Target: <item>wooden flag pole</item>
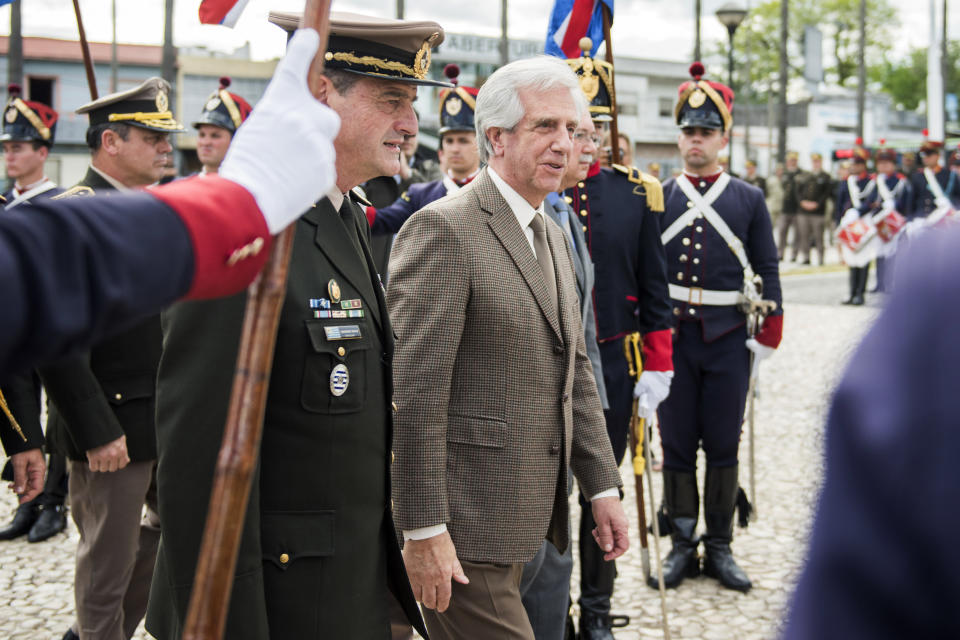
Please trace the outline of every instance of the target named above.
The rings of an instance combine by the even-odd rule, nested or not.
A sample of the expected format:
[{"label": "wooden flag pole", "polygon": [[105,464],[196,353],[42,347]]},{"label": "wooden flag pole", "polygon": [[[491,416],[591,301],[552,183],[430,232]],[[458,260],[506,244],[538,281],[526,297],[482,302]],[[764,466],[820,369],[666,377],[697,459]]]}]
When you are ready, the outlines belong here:
[{"label": "wooden flag pole", "polygon": [[[613,164],[620,164],[622,159],[620,155],[619,144],[618,117],[618,111],[615,87],[615,71],[611,76],[611,119],[610,126],[611,148],[611,156]],[[603,25],[603,32],[606,45],[606,51],[605,56],[607,62],[613,65],[613,59],[611,33],[612,18],[609,7],[606,3],[601,2],[601,6]]]},{"label": "wooden flag pole", "polygon": [[82,20],[79,4],[79,0],[73,0],[74,10],[78,28],[83,60],[86,72],[89,90],[92,101],[99,98],[96,82],[90,50]]},{"label": "wooden flag pole", "polygon": [[[183,636],[183,640],[219,640],[223,637],[239,547],[254,472],[257,462],[279,317],[286,291],[286,282],[294,236],[295,223],[276,236],[265,268],[249,289],[237,366],[222,445],[217,462],[207,518]],[[308,83],[315,96],[318,88],[316,80],[322,69],[329,28],[330,0],[308,0],[301,25],[315,29],[320,35],[320,48],[308,74]]]}]

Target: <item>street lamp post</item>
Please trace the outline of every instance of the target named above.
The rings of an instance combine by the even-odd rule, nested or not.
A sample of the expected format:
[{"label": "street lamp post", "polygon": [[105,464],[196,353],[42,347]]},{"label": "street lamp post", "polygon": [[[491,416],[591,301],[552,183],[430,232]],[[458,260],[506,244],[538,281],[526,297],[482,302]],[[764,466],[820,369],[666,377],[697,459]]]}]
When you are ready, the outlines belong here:
[{"label": "street lamp post", "polygon": [[[727,29],[729,36],[728,63],[728,81],[729,85],[733,90],[734,86],[733,72],[734,66],[733,58],[734,44],[734,34],[747,15],[747,10],[735,2],[728,2],[720,7],[715,13],[717,18]],[[731,125],[729,152],[728,151],[729,165],[732,170],[733,154],[733,128]],[[749,150],[747,150],[747,156],[749,156]],[[750,117],[748,113],[746,117]]]}]

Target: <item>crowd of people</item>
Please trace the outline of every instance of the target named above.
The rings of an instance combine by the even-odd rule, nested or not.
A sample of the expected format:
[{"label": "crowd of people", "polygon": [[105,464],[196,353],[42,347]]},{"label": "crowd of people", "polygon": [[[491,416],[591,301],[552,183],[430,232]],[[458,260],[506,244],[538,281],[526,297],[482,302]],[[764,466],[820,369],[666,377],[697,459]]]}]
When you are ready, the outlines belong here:
[{"label": "crowd of people", "polygon": [[[781,344],[784,317],[778,265],[794,227],[793,259],[823,258],[823,230],[831,199],[842,227],[847,212],[938,210],[939,167],[925,159],[927,192],[903,182],[888,151],[876,155],[881,178],[866,175],[867,153],[855,153],[850,177],[837,186],[814,155],[810,171],[800,171],[792,153],[782,174],[764,181],[750,162],[743,180],[724,170],[722,155],[733,125],[734,92],[695,63],[679,88],[675,112],[682,171],[664,182],[630,165],[630,139],[618,136],[621,163],[612,163],[613,66],[591,56],[588,39],[574,58],[535,57],[506,64],[477,88],[461,85],[455,64],[437,81],[429,77],[430,51],[444,40],[439,24],[332,13],[323,75],[310,90],[303,78],[320,44],[315,31],[298,29],[301,15],[274,12],[270,20],[289,33],[288,54],[255,110],[222,79],[195,120],[201,173],[160,187],[172,149],[168,136],[184,130],[169,108],[169,85],[157,77],[77,108],[89,118],[90,166],[82,181],[63,191],[43,176],[43,162],[54,142],[57,112],[10,89],[2,137],[12,187],[0,223],[1,288],[16,309],[0,323],[0,403],[7,418],[0,431],[21,505],[1,538],[47,539],[66,527],[64,483],[79,536],[75,570],[75,619],[63,640],[128,640],[143,619],[152,637],[173,640],[183,635],[233,383],[249,282],[264,263],[271,236],[292,223],[293,249],[269,382],[262,438],[230,592],[225,634],[231,639],[302,638],[483,638],[611,640],[624,619],[611,610],[617,559],[630,548],[620,477],[633,416],[658,421],[663,449],[663,521],[673,544],[663,563],[663,585],[672,589],[701,572],[726,589],[747,593],[753,584],[730,550],[739,489],[739,443],[751,372]],[[440,142],[435,154],[418,143],[417,91],[439,87]],[[580,594],[577,621],[571,610],[571,526],[579,526]],[[634,338],[642,345],[642,368],[628,361],[623,345]],[[59,260],[41,264],[24,247],[25,238]],[[66,302],[79,311],[65,321],[48,311]],[[41,387],[49,400],[46,433],[41,432]],[[698,486],[697,457],[704,450],[705,486]],[[568,508],[576,486],[580,513]]]}]

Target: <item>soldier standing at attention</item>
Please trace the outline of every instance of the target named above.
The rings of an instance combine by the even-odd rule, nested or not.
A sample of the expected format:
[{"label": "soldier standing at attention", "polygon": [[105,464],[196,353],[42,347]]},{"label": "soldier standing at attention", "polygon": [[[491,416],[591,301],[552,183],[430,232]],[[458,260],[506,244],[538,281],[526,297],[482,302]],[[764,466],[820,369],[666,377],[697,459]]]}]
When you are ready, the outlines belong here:
[{"label": "soldier standing at attention", "polygon": [[[768,213],[760,190],[722,172],[716,158],[727,143],[732,124],[733,91],[721,83],[702,80],[703,65],[695,62],[690,70],[694,80],[680,85],[675,117],[680,130],[678,145],[684,164],[684,173],[664,184],[665,206],[662,240],[666,248],[670,295],[673,300],[673,362],[675,373],[670,395],[660,406],[660,428],[664,451],[664,504],[672,526],[672,548],[663,565],[665,585],[672,588],[701,571],[696,532],[700,509],[696,470],[697,451],[702,443],[707,465],[703,501],[706,528],[703,572],[728,588],[746,592],[753,586],[734,559],[730,549],[738,484],[738,449],[750,373],[751,351],[755,361],[769,356],[780,343],[783,319],[777,257]],[[744,316],[738,308],[745,287],[753,287],[754,273],[763,280],[763,297],[777,303],[775,314],[767,316],[755,338],[749,340]],[[649,584],[657,589],[655,578]]]},{"label": "soldier standing at attention", "polygon": [[810,265],[810,248],[816,246],[819,264],[824,265],[824,217],[826,206],[832,192],[832,181],[828,173],[824,172],[822,155],[818,153],[811,153],[811,171],[801,173],[796,179],[797,198],[799,203],[799,213],[797,217],[797,261]]},{"label": "soldier standing at attention", "polygon": [[[3,144],[6,175],[14,180],[12,188],[3,194],[5,210],[29,205],[31,201],[48,199],[62,192],[44,173],[44,166],[54,142],[58,113],[49,106],[38,102],[21,100],[21,86],[12,83],[8,88],[9,98],[4,110],[3,132],[0,138]],[[43,493],[29,502],[19,505],[10,524],[0,531],[0,540],[8,540],[27,534],[29,542],[41,542],[64,530],[66,526],[65,501],[67,490],[66,460],[62,455],[50,453]],[[40,415],[40,382],[35,372],[28,370],[10,379],[4,386],[3,392],[10,405],[12,415],[20,422],[39,427]],[[6,467],[3,476],[7,478]]]},{"label": "soldier standing at attention", "polygon": [[192,126],[197,130],[197,156],[202,165],[201,174],[217,173],[237,129],[250,114],[251,108],[248,102],[238,95],[226,90],[231,84],[231,79],[225,76],[220,78],[220,85],[217,91],[210,95],[205,104],[200,117]]},{"label": "soldier standing at attention", "polygon": [[[400,554],[390,503],[393,333],[382,288],[368,242],[368,226],[353,188],[368,179],[399,172],[401,142],[418,129],[413,107],[419,85],[437,84],[428,79],[430,50],[443,41],[443,29],[433,21],[397,21],[333,11],[319,98],[340,116],[342,124],[335,140],[337,184],[296,221],[285,300],[279,321],[258,466],[245,517],[224,636],[236,640],[389,639],[389,603],[395,598],[411,623],[425,634]],[[183,632],[228,406],[247,296],[243,294],[216,301],[179,303],[163,313],[164,349],[157,380],[158,490],[163,531],[147,616],[147,631],[161,640],[179,639]],[[292,33],[300,22],[300,14],[271,13],[271,21]],[[301,30],[288,45],[292,50],[309,30]]]},{"label": "soldier standing at attention", "polygon": [[798,165],[798,153],[794,151],[787,151],[785,167],[781,181],[783,192],[783,199],[777,222],[777,243],[779,259],[782,261],[787,259],[787,244],[789,240],[789,231],[792,226],[795,234],[794,241],[794,258],[797,254],[796,219],[799,209],[796,191],[796,180],[800,173]]},{"label": "soldier standing at attention", "polygon": [[767,195],[767,183],[766,179],[757,173],[757,165],[755,161],[751,160],[747,160],[745,164],[746,174],[742,179],[749,184],[758,187],[766,198]]},{"label": "soldier standing at attention", "polygon": [[944,198],[948,201],[955,199],[960,193],[960,178],[956,173],[941,165],[941,156],[944,144],[938,141],[926,140],[921,145],[919,151],[922,167],[910,176],[911,184],[914,194],[913,211],[909,218],[925,218],[941,206]]},{"label": "soldier standing at attention", "polygon": [[[876,188],[876,179],[867,172],[867,161],[870,156],[869,151],[859,146],[854,149],[849,174],[839,187],[835,220],[838,226],[843,226],[865,214],[867,209],[867,201],[875,196]],[[841,304],[854,305],[862,305],[865,301],[865,295],[870,265],[868,261],[864,266],[849,266],[849,296]],[[847,213],[852,210],[857,213]]]},{"label": "soldier standing at attention", "polygon": [[[154,387],[161,348],[160,319],[157,314],[97,344],[90,352],[64,359],[39,370],[51,402],[47,433],[49,446],[69,458],[70,496],[73,518],[80,533],[75,574],[76,621],[63,639],[125,640],[131,637],[144,615],[159,535],[159,519],[156,513]],[[86,196],[105,191],[126,192],[155,183],[162,175],[170,147],[169,133],[183,131],[169,110],[169,84],[160,78],[151,78],[134,89],[105,96],[78,109],[76,113],[90,115],[86,138],[93,159],[83,180],[56,198]],[[145,505],[146,517],[140,519]]]},{"label": "soldier standing at attention", "polygon": [[[669,394],[673,369],[670,332],[671,318],[664,250],[660,240],[663,201],[660,181],[631,166],[618,165],[602,169],[597,161],[588,169],[587,176],[565,191],[567,203],[578,213],[570,224],[581,224],[595,269],[594,303],[602,368],[609,407],[604,412],[606,428],[618,467],[625,456],[634,396],[640,398],[640,410],[645,418],[651,418],[659,403]],[[615,562],[605,561],[591,534],[594,524],[589,503],[581,497],[580,543],[581,593],[579,604],[581,615],[579,631],[582,640],[612,640],[611,624],[610,605],[616,574]],[[590,102],[590,112],[599,134],[610,120],[613,68],[609,63],[587,56],[588,46],[581,57],[567,60],[579,77],[581,89]],[[636,385],[630,376],[624,350],[624,337],[639,331],[643,336],[643,375]]]}]

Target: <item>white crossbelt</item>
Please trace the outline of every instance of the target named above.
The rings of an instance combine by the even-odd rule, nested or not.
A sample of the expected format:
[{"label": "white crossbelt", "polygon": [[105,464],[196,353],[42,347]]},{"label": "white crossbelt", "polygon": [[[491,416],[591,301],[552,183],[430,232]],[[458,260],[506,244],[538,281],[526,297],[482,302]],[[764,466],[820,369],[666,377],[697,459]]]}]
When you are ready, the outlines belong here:
[{"label": "white crossbelt", "polygon": [[[730,175],[724,172],[718,178],[714,185],[702,196],[683,173],[677,177],[676,182],[693,206],[661,235],[661,240],[665,244],[678,234],[684,226],[701,214],[707,221],[721,236],[741,264],[745,281],[751,280],[754,274],[749,262],[742,242],[732,231],[712,205],[722,193],[730,182]],[[731,291],[707,290],[697,287],[686,287],[669,284],[670,298],[693,305],[726,306],[738,304],[743,296],[740,290]]]},{"label": "white crossbelt", "polygon": [[742,295],[740,291],[730,291],[708,290],[697,287],[686,287],[669,283],[669,293],[671,298],[675,300],[685,302],[692,305],[725,306],[735,305],[739,303]]},{"label": "white crossbelt", "polygon": [[864,187],[861,191],[857,185],[857,177],[851,174],[847,179],[848,190],[853,208],[860,209],[864,197],[871,192],[875,185],[875,179],[871,179]]}]

